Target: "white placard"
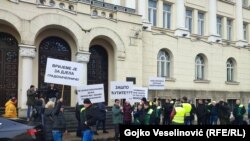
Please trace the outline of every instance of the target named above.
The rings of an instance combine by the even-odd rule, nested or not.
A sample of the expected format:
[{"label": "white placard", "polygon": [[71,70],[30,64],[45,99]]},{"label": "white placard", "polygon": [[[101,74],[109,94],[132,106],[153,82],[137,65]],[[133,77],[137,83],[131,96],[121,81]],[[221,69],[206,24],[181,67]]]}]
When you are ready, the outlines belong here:
[{"label": "white placard", "polygon": [[88,85],[77,87],[77,96],[79,105],[82,105],[83,104],[83,100],[87,98],[89,98],[92,104],[93,103],[98,103],[103,102],[105,101],[104,96],[104,88],[103,84],[97,84],[93,85]]},{"label": "white placard", "polygon": [[111,84],[111,91],[110,98],[113,99],[128,99],[132,97],[133,91],[133,82],[122,82],[112,81]]},{"label": "white placard", "polygon": [[148,98],[148,88],[140,87],[134,87],[132,99],[131,103],[140,102],[141,102],[141,100],[144,96],[147,100]]},{"label": "white placard", "polygon": [[163,77],[149,77],[149,84],[148,89],[153,90],[164,90],[165,88],[165,78]]},{"label": "white placard", "polygon": [[44,81],[48,83],[63,84],[63,85],[78,86],[83,85],[83,64],[69,61],[61,60],[57,59],[47,58],[46,70],[45,75]]}]

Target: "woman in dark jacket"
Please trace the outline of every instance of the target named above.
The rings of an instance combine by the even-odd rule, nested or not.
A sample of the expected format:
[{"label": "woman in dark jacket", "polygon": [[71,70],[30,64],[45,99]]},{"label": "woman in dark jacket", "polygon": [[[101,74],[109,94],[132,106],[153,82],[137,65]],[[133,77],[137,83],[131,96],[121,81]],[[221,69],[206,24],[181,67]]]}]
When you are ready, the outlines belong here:
[{"label": "woman in dark jacket", "polygon": [[125,106],[124,104],[123,109],[124,115],[123,113],[124,124],[126,124],[130,125],[132,121],[132,111],[133,111],[131,106],[129,102],[127,101],[125,101]]},{"label": "woman in dark jacket", "polygon": [[54,104],[55,106],[54,102],[50,101],[46,104],[45,108],[44,117],[44,122],[45,126],[44,124],[45,137],[45,141],[53,141],[52,133],[53,119]]}]

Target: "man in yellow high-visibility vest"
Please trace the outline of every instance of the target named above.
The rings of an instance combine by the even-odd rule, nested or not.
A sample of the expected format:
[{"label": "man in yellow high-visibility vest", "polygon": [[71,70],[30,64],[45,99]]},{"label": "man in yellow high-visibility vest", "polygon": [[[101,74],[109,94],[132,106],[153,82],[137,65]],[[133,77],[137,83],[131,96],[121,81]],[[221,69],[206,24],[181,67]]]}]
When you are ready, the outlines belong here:
[{"label": "man in yellow high-visibility vest", "polygon": [[175,125],[184,125],[184,120],[186,112],[182,105],[180,101],[180,99],[177,99],[173,109],[173,114],[172,112],[173,117],[172,124]]},{"label": "man in yellow high-visibility vest", "polygon": [[192,109],[192,106],[189,102],[188,104],[188,100],[186,96],[185,95],[182,99],[182,105],[185,110],[185,112],[186,112],[184,121],[185,125],[190,125],[191,123],[191,117],[190,113]]}]

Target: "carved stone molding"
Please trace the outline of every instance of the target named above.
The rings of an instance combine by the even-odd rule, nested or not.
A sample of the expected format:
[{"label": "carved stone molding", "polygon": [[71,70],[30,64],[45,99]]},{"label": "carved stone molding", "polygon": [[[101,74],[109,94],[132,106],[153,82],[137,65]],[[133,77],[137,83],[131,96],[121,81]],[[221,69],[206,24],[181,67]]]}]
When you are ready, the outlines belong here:
[{"label": "carved stone molding", "polygon": [[20,49],[19,51],[20,55],[20,56],[24,57],[28,57],[33,58],[36,56],[36,51],[35,46],[27,45],[19,45]]},{"label": "carved stone molding", "polygon": [[84,62],[88,63],[89,61],[90,53],[88,52],[77,52],[76,55],[76,61],[79,62]]}]

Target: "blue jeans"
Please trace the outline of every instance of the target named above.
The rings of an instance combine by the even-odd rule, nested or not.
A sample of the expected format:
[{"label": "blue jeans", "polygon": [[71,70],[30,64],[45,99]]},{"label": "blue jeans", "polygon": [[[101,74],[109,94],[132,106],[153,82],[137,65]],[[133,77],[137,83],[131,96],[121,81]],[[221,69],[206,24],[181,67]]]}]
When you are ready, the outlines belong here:
[{"label": "blue jeans", "polygon": [[82,141],[93,141],[93,134],[91,130],[87,129],[88,130],[82,131]]},{"label": "blue jeans", "polygon": [[62,137],[63,137],[62,131],[56,130],[52,130],[53,140],[56,141],[62,141]]},{"label": "blue jeans", "polygon": [[33,108],[33,106],[29,105],[28,104],[27,115],[27,119],[30,120],[31,113]]},{"label": "blue jeans", "polygon": [[190,116],[186,117],[185,116],[184,123],[186,125],[191,125],[191,121],[190,118],[191,120]]},{"label": "blue jeans", "polygon": [[210,124],[213,125],[217,125],[218,116],[214,115],[211,115],[210,118]]}]

